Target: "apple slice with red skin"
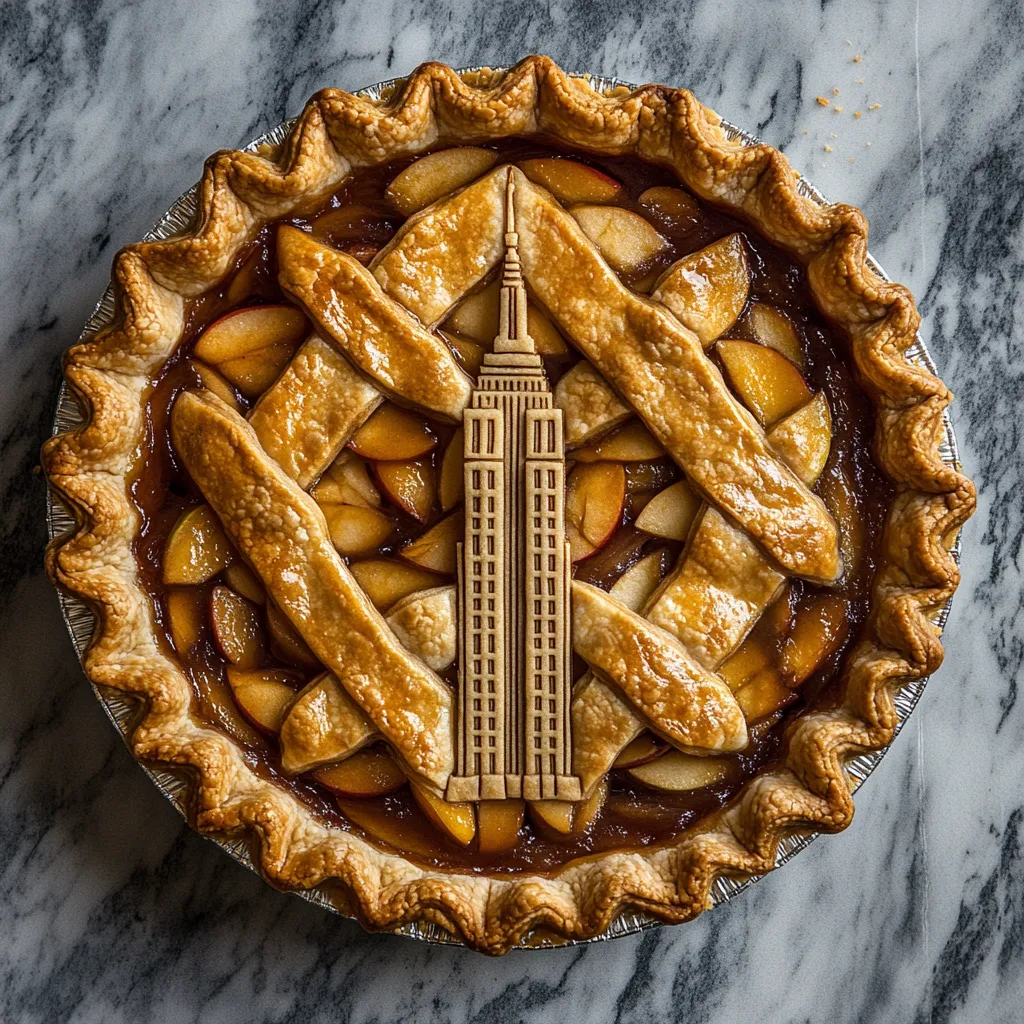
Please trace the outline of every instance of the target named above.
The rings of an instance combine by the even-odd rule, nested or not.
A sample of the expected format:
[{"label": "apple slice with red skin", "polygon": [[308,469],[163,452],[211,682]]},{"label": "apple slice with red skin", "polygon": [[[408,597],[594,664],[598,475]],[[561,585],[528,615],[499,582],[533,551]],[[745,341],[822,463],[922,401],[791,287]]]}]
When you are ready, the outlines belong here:
[{"label": "apple slice with red skin", "polygon": [[443,456],[440,473],[439,492],[442,511],[448,512],[464,499],[464,469],[465,459],[464,430],[460,426],[454,434]]},{"label": "apple slice with red skin", "polygon": [[317,782],[343,797],[366,798],[383,796],[397,791],[406,781],[406,776],[389,752],[378,747],[359,751],[338,764],[317,770],[312,773]]},{"label": "apple slice with red skin", "polygon": [[638,214],[621,207],[594,205],[578,205],[570,208],[570,212],[583,231],[598,248],[609,265],[619,273],[632,274],[648,263],[664,249],[668,243],[647,220]]},{"label": "apple slice with red skin", "polygon": [[748,298],[750,283],[750,268],[742,236],[737,233],[721,239],[675,263],[660,279],[651,297],[668,307],[679,320],[699,337],[706,349],[736,322]]},{"label": "apple slice with red skin", "polygon": [[423,156],[404,169],[387,187],[386,196],[401,213],[408,216],[424,208],[444,196],[472,182],[494,166],[498,156],[495,151],[477,147],[453,147]]},{"label": "apple slice with red skin", "polygon": [[476,833],[476,823],[473,804],[468,802],[448,802],[425,788],[413,779],[409,781],[414,798],[427,817],[437,829],[460,845],[467,846],[471,844]]},{"label": "apple slice with red skin", "polygon": [[588,203],[595,204],[612,203],[622,195],[623,187],[618,181],[601,171],[575,160],[552,157],[521,160],[517,165],[530,180],[548,190],[563,204]]},{"label": "apple slice with red skin", "polygon": [[485,856],[492,856],[509,851],[517,845],[525,814],[525,801],[520,799],[508,799],[504,800],[482,800],[477,805],[477,826],[478,852]]},{"label": "apple slice with red skin", "polygon": [[200,505],[182,514],[171,531],[165,544],[162,563],[162,578],[166,585],[195,585],[205,582],[228,566],[237,557],[234,550],[213,510],[207,505]]},{"label": "apple slice with red skin", "polygon": [[646,462],[665,457],[665,451],[642,422],[638,418],[634,418],[605,438],[574,453],[573,457],[579,462],[586,463],[601,461],[634,462]]},{"label": "apple slice with red skin", "polygon": [[227,678],[236,702],[245,718],[266,735],[277,735],[297,691],[297,679],[294,674],[283,670],[265,669],[246,670],[238,666],[228,666]]},{"label": "apple slice with red skin", "polygon": [[307,317],[294,306],[280,304],[250,307],[227,314],[206,328],[195,345],[194,352],[196,357],[213,366],[248,398],[256,398],[273,383],[290,360],[301,341],[309,334],[311,328]]},{"label": "apple slice with red skin", "polygon": [[670,750],[662,756],[628,770],[630,777],[651,788],[667,792],[679,792],[690,791],[735,778],[738,773],[737,763],[732,759],[717,757],[697,757],[674,750]]},{"label": "apple slice with red skin", "polygon": [[596,462],[576,465],[568,476],[565,504],[566,536],[569,542],[572,561],[577,562],[592,555],[607,543],[621,522],[625,499],[625,474],[620,464],[611,462]]},{"label": "apple slice with red skin", "polygon": [[701,505],[701,500],[685,480],[679,480],[655,495],[639,515],[635,524],[637,528],[653,535],[676,541],[685,541],[688,537],[691,526]]},{"label": "apple slice with red skin", "polygon": [[322,668],[320,662],[277,605],[271,601],[266,604],[266,613],[271,652],[280,660],[299,667],[312,670]]},{"label": "apple slice with red skin", "polygon": [[415,566],[391,559],[379,558],[352,563],[350,570],[358,583],[379,611],[386,612],[399,601],[413,593],[442,586],[446,582],[444,578]]},{"label": "apple slice with red skin", "polygon": [[777,351],[754,342],[734,339],[725,339],[718,342],[716,348],[733,386],[743,401],[764,427],[770,427],[811,400],[812,395],[797,367]]},{"label": "apple slice with red skin", "polygon": [[399,553],[403,559],[429,571],[445,574],[454,574],[456,570],[457,543],[464,537],[464,514],[458,510],[436,523],[420,537],[407,544]]},{"label": "apple slice with red skin", "polygon": [[365,458],[377,461],[393,461],[413,459],[432,451],[437,442],[437,437],[425,419],[393,403],[386,402],[373,412],[348,442],[348,447]]},{"label": "apple slice with red skin", "polygon": [[204,589],[190,586],[171,589],[167,592],[166,603],[169,629],[173,645],[179,656],[186,659],[207,630],[209,597]]},{"label": "apple slice with red skin", "polygon": [[622,769],[636,767],[654,760],[666,752],[668,748],[668,744],[649,732],[643,732],[628,744],[619,754],[613,763],[613,767]]},{"label": "apple slice with red skin", "polygon": [[258,607],[226,586],[216,584],[210,593],[210,617],[215,641],[220,651],[229,662],[242,669],[255,670],[265,661],[266,651],[265,638]]},{"label": "apple slice with red skin", "polygon": [[639,197],[638,201],[650,214],[660,229],[671,235],[679,235],[688,233],[700,225],[702,218],[701,210],[695,199],[682,189],[670,186],[654,186],[644,191]]},{"label": "apple slice with red skin", "polygon": [[437,493],[436,471],[429,459],[413,459],[405,461],[384,461],[375,463],[374,470],[377,481],[387,498],[394,504],[420,522],[426,522],[434,506]]}]

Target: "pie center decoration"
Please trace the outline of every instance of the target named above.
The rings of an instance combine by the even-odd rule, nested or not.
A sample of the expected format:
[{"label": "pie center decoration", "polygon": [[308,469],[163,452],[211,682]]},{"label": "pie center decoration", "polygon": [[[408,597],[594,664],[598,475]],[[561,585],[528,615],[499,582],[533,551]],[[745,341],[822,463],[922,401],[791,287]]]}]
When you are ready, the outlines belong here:
[{"label": "pie center decoration", "polygon": [[563,421],[527,327],[527,299],[519,258],[514,206],[515,179],[510,174],[506,190],[505,251],[500,299],[500,320],[492,351],[485,355],[465,418],[465,536],[458,548],[459,708],[455,771],[446,788],[446,799],[457,801],[515,798],[580,800],[581,780],[572,774],[570,728],[571,649],[569,624],[571,560],[565,534]]}]

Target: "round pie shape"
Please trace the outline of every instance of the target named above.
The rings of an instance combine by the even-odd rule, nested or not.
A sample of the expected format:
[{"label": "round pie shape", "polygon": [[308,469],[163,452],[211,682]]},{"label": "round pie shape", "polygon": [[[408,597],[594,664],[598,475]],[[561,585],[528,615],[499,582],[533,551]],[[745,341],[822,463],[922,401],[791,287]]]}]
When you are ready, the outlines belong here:
[{"label": "round pie shape", "polygon": [[[866,225],[860,212],[844,206],[820,207],[801,194],[785,158],[767,146],[743,147],[727,139],[716,115],[683,91],[656,86],[604,95],[541,58],[529,58],[508,72],[457,73],[438,64],[425,65],[380,103],[329,90],[312,99],[285,142],[270,154],[222,153],[209,160],[200,190],[202,216],[181,238],[130,246],[117,256],[114,273],[117,314],[113,328],[70,351],[64,372],[91,414],[86,426],[56,437],[43,452],[49,481],[75,513],[79,529],[51,545],[47,563],[54,582],[90,602],[101,624],[84,664],[92,681],[146,698],[147,712],[131,739],[141,759],[191,766],[198,773],[196,826],[216,833],[251,829],[260,839],[262,870],[277,886],[307,888],[339,879],[349,907],[371,928],[390,928],[416,921],[432,921],[485,952],[501,953],[536,928],[574,940],[601,933],[623,909],[640,909],[665,922],[691,919],[708,906],[715,877],[759,874],[773,867],[779,839],[792,828],[838,831],[849,822],[853,807],[844,760],[887,745],[897,724],[891,688],[934,671],[942,657],[932,613],[950,598],[959,577],[949,549],[974,505],[973,486],[940,458],[937,446],[949,393],[940,380],[902,356],[915,337],[919,318],[907,290],[878,278],[866,263]],[[849,332],[852,359],[877,409],[877,460],[896,488],[874,588],[869,633],[848,656],[840,706],[801,717],[792,728],[783,764],[749,782],[736,801],[672,845],[578,860],[550,874],[486,877],[427,868],[321,823],[298,799],[251,771],[232,738],[190,716],[191,689],[161,641],[133,562],[136,515],[125,488],[142,437],[146,390],[184,331],[184,302],[221,282],[241,249],[264,223],[297,212],[336,188],[352,166],[368,166],[444,143],[470,146],[496,138],[540,132],[599,154],[631,153],[670,167],[691,192],[740,214],[764,236],[806,263],[814,297],[823,313]]]}]

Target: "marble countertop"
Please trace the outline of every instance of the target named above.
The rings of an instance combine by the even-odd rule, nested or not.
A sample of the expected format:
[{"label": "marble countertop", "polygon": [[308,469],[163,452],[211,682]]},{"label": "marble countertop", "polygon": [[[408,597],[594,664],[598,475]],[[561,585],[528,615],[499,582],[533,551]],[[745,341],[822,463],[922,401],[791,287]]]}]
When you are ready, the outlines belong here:
[{"label": "marble countertop", "polygon": [[[0,556],[0,1019],[7,1022],[458,1021],[848,1021],[1018,1021],[1024,993],[1024,702],[1024,574],[1020,412],[1024,398],[1023,302],[1016,283],[1024,277],[1024,16],[1015,0],[763,3],[672,0],[634,4],[556,0],[534,4],[216,0],[32,0],[0,5],[0,238],[0,351],[10,391],[0,392],[3,509]],[[490,958],[375,935],[271,889],[188,829],[131,759],[84,682],[42,567],[44,489],[36,468],[38,446],[49,430],[61,359],[104,286],[113,252],[141,235],[197,177],[206,154],[241,142],[300,109],[306,96],[325,85],[354,88],[409,71],[427,57],[459,64],[508,63],[529,52],[547,52],[567,67],[687,86],[720,113],[779,147],[831,197],[861,205],[871,221],[871,250],[893,276],[912,287],[924,315],[924,336],[958,399],[952,409],[966,469],[979,483],[979,511],[964,535],[964,577],[947,630],[947,660],[882,766],[858,795],[856,820],[845,834],[820,840],[787,867],[693,924],[593,946]]]}]

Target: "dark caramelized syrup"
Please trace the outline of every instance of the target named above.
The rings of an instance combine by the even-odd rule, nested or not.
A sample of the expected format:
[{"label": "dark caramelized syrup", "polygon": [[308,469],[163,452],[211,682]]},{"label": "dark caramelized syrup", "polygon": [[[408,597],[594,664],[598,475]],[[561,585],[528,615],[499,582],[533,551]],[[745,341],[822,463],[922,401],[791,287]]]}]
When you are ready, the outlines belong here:
[{"label": "dark caramelized syrup", "polygon": [[[527,821],[515,850],[490,859],[455,844],[430,825],[405,786],[395,794],[362,802],[364,818],[392,821],[409,838],[402,846],[413,860],[438,867],[477,872],[551,871],[573,859],[613,849],[633,849],[672,840],[690,826],[729,802],[745,780],[777,762],[783,750],[786,725],[805,708],[836,701],[844,656],[862,633],[876,561],[876,546],[893,491],[871,459],[872,410],[849,370],[847,336],[815,310],[803,267],[737,219],[701,202],[701,217],[672,233],[657,225],[670,244],[652,263],[639,269],[627,282],[639,281],[729,233],[743,232],[751,260],[751,297],[780,308],[796,326],[804,346],[807,384],[827,395],[833,418],[833,443],[829,462],[816,489],[833,506],[837,496],[852,507],[860,534],[872,539],[836,591],[793,580],[785,598],[790,609],[766,613],[751,635],[772,650],[781,650],[788,626],[825,593],[839,593],[846,602],[847,639],[804,684],[787,709],[752,727],[750,748],[736,757],[738,770],[732,782],[681,794],[655,792],[633,782],[626,771],[612,770],[607,802],[584,837],[554,840]],[[167,423],[170,409],[181,390],[197,384],[188,358],[201,331],[218,316],[244,306],[285,301],[276,280],[275,225],[269,225],[240,256],[233,278],[190,303],[184,340],[153,383],[148,405],[147,434],[130,488],[142,521],[136,547],[141,579],[172,649],[166,613],[168,590],[161,581],[161,558],[168,534],[183,510],[203,500],[171,448]],[[324,206],[310,215],[287,219],[367,264],[403,223],[384,197],[387,184],[411,161],[406,159],[384,167],[356,172]],[[626,186],[620,205],[644,213],[636,198],[654,185],[679,185],[668,172],[630,157],[592,157],[543,140],[512,140],[494,145],[504,161],[563,154],[597,167]],[[634,494],[628,500],[622,527],[599,552],[576,566],[575,577],[606,589],[647,553],[661,549],[669,566],[683,547],[642,533],[632,526],[644,499]],[[280,769],[276,742],[242,726],[233,731],[255,772],[296,794],[326,823],[366,834],[344,815],[332,795],[309,776],[289,778]],[[195,714],[205,721],[223,724],[237,719],[224,678],[225,664],[208,636],[182,660],[196,690]],[[679,478],[678,469],[667,459],[639,467],[627,466],[627,474],[643,474],[650,494]],[[395,510],[397,529],[380,554],[391,554],[441,517],[438,509],[425,525]],[[574,360],[547,360],[552,386]],[[431,455],[437,466],[452,430],[438,425],[440,442]],[[743,313],[727,336],[749,338]]]}]

